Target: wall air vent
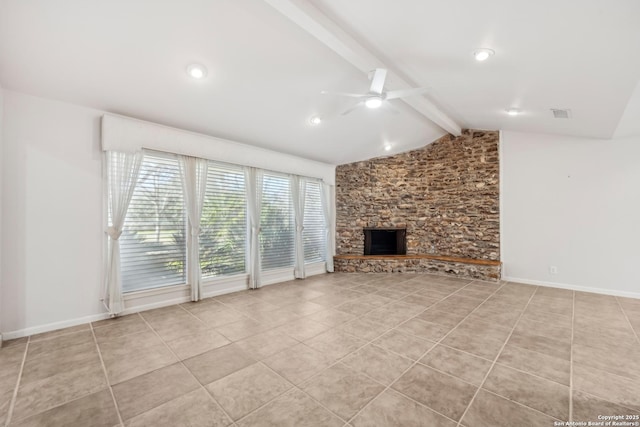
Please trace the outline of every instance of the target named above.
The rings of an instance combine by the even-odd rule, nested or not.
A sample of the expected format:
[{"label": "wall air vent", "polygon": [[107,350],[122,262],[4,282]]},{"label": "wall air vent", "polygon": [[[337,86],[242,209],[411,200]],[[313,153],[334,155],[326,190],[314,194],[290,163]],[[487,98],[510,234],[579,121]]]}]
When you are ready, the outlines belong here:
[{"label": "wall air vent", "polygon": [[552,108],[551,110],[555,119],[567,119],[571,118],[571,110],[567,109],[558,109]]}]

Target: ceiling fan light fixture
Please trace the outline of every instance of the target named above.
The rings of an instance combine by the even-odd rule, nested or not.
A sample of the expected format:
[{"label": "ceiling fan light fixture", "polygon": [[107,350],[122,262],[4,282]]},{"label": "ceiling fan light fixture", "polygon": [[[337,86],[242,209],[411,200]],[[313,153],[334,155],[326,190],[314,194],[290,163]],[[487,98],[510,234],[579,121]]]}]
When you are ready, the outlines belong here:
[{"label": "ceiling fan light fixture", "polygon": [[481,62],[486,60],[495,54],[495,53],[492,49],[484,48],[478,48],[480,49],[476,49],[473,53],[474,58],[478,61]]},{"label": "ceiling fan light fixture", "polygon": [[309,119],[309,123],[314,126],[316,126],[322,123],[322,118],[318,116],[313,116]]},{"label": "ceiling fan light fixture", "polygon": [[379,108],[382,104],[382,98],[378,96],[373,96],[368,98],[367,98],[365,102],[365,106],[371,109]]},{"label": "ceiling fan light fixture", "polygon": [[202,79],[207,76],[207,71],[205,67],[203,65],[194,63],[194,64],[189,65],[187,68],[187,72],[189,76],[195,79]]}]

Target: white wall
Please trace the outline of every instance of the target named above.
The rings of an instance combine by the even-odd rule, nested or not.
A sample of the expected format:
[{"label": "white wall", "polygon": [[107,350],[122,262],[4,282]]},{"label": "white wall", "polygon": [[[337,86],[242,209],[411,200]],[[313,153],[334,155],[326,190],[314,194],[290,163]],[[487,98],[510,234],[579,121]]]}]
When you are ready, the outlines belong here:
[{"label": "white wall", "polygon": [[[100,136],[100,117],[104,112],[70,104],[39,98],[4,90],[4,154],[2,162],[2,255],[1,280],[3,291],[0,313],[2,331],[7,338],[88,321],[103,316],[104,310],[99,300],[101,290],[103,237],[103,194]],[[280,170],[292,162],[291,157],[272,152],[274,163],[271,170]],[[256,155],[251,147],[238,144],[237,149],[242,151],[246,158]],[[306,159],[296,158],[296,162],[304,166]],[[325,165],[326,170],[333,170],[333,166]],[[264,150],[258,150],[259,155],[264,155]],[[311,167],[318,168],[317,161]]]},{"label": "white wall", "polygon": [[[640,297],[640,276],[636,270],[640,257],[640,136],[602,140],[502,131],[501,138],[502,187],[501,192],[502,257],[505,279],[622,295]],[[549,273],[550,266],[557,266],[557,274]]]},{"label": "white wall", "polygon": [[[0,239],[2,235],[2,179],[3,171],[2,173],[3,157],[3,121],[4,113],[3,115],[4,99],[3,101],[4,96],[2,87],[0,85]],[[1,311],[2,313],[2,297],[3,289],[2,291],[3,283],[1,280],[2,274],[2,245],[0,245],[0,347],[2,346],[3,338],[2,333],[3,329]]]},{"label": "white wall", "polygon": [[31,327],[94,315],[102,312],[99,299],[102,261],[102,197],[101,154],[99,142],[100,111],[93,110],[5,91],[4,96],[4,130],[2,244],[2,268],[3,298],[1,311],[3,332],[9,332]]}]

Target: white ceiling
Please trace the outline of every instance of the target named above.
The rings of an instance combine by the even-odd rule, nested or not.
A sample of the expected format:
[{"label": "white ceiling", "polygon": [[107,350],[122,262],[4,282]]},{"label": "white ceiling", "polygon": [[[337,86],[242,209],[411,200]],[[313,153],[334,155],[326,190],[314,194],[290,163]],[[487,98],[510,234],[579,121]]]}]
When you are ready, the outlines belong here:
[{"label": "white ceiling", "polygon": [[622,138],[640,136],[640,81],[639,81],[629,101],[616,130],[614,136],[616,138]]},{"label": "white ceiling", "polygon": [[[111,0],[0,0],[0,85],[7,89],[78,104],[336,164],[384,155],[383,144],[390,143],[394,153],[425,145],[446,132],[400,100],[393,102],[402,112],[360,109],[344,117],[337,113],[351,104],[349,100],[320,94],[320,90],[365,92],[369,84],[365,73],[269,4],[258,0]],[[417,0],[318,0],[310,2],[378,59],[395,71],[396,80],[431,88],[427,97],[461,127],[530,131],[607,138],[613,134],[640,76],[640,3],[636,0],[542,0],[530,1],[484,0],[433,1]],[[205,64],[210,74],[205,81],[192,81],[184,71],[192,61]],[[497,54],[485,63],[476,63],[470,54],[477,47],[491,47]],[[574,118],[564,121],[551,118],[550,107],[571,108]],[[308,118],[318,114],[326,120],[318,127],[308,126]],[[524,111],[520,117],[508,117],[503,110],[514,106]]]}]

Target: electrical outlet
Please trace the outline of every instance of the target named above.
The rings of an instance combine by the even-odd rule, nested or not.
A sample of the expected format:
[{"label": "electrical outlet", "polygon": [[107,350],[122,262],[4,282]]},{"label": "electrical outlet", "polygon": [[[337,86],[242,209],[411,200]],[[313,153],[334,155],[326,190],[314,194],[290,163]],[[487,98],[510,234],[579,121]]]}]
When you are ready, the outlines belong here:
[{"label": "electrical outlet", "polygon": [[558,270],[557,266],[549,266],[549,273],[554,275],[557,274],[558,274]]}]

